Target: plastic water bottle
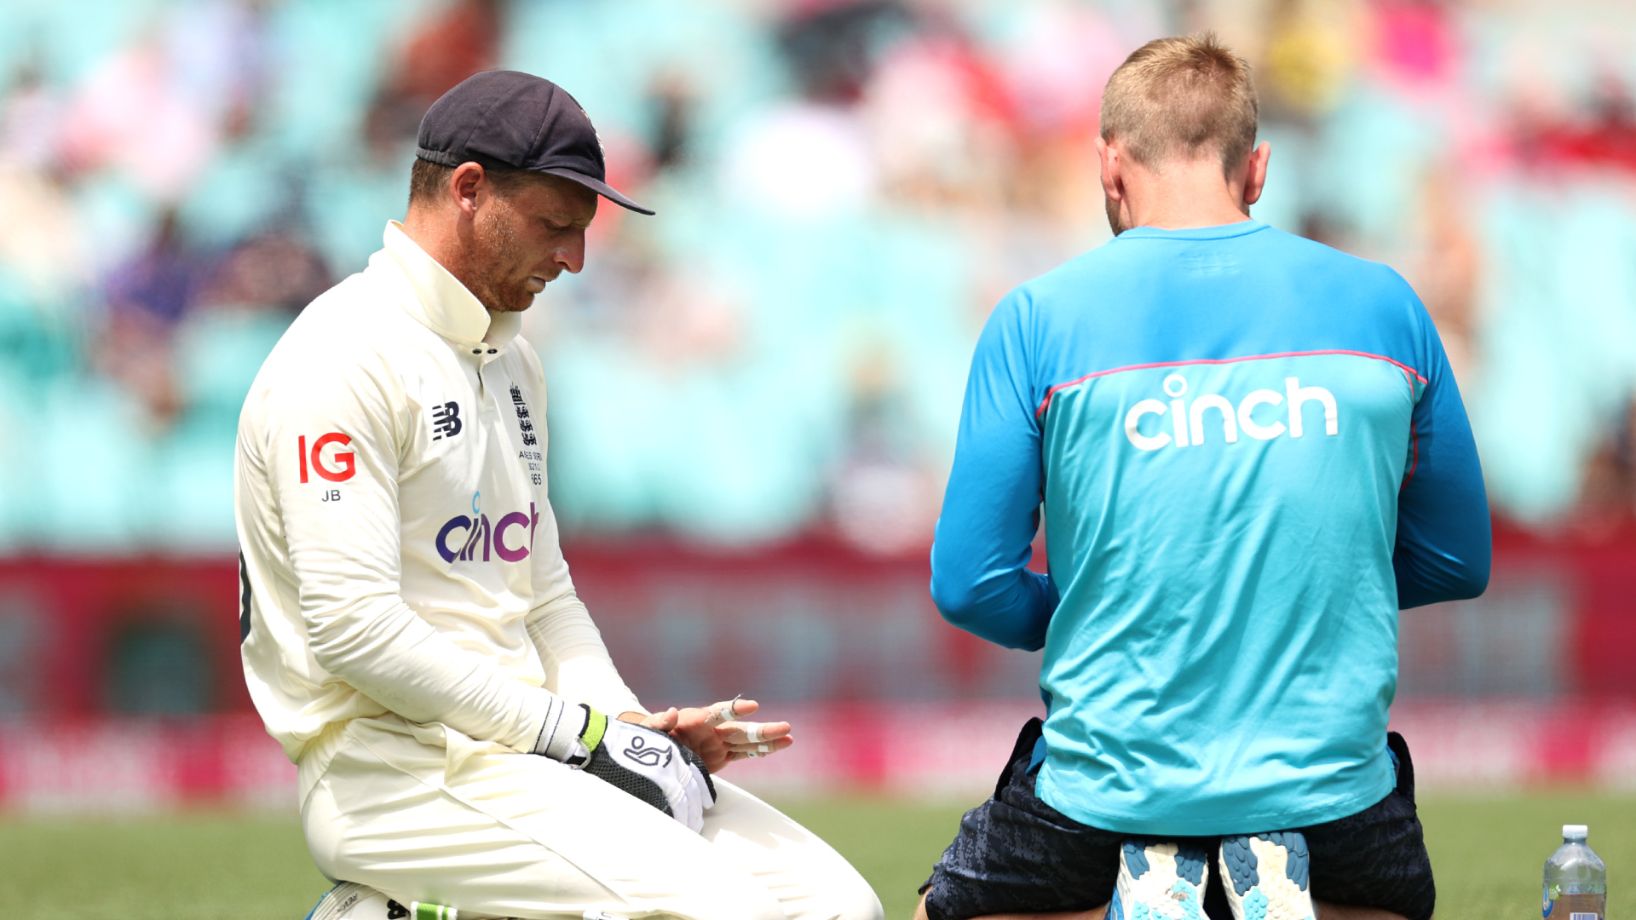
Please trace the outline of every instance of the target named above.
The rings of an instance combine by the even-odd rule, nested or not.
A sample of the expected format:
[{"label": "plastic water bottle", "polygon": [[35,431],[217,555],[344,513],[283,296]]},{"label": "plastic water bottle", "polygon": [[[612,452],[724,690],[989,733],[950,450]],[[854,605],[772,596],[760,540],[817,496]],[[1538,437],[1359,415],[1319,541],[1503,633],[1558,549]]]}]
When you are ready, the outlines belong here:
[{"label": "plastic water bottle", "polygon": [[1588,827],[1582,824],[1562,826],[1563,843],[1544,865],[1542,917],[1554,920],[1605,920],[1606,900],[1606,872],[1604,863],[1587,844]]}]

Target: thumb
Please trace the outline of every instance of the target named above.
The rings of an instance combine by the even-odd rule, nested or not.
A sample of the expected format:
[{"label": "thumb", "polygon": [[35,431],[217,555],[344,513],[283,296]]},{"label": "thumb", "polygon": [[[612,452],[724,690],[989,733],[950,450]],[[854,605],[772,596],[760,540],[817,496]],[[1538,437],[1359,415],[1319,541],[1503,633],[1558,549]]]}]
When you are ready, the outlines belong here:
[{"label": "thumb", "polygon": [[668,733],[675,728],[679,719],[679,712],[674,706],[662,712],[655,713],[644,719],[641,724],[645,727]]}]

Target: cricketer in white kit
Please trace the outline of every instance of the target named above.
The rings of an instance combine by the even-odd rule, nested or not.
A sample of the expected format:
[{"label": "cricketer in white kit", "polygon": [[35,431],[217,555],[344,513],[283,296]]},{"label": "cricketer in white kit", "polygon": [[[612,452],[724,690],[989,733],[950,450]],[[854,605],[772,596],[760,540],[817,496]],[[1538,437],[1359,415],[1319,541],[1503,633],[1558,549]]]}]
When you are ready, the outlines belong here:
[{"label": "cricketer in white kit", "polygon": [[748,722],[753,700],[648,713],[622,679],[570,580],[546,490],[545,382],[537,354],[519,334],[520,312],[560,271],[578,272],[598,195],[649,214],[603,182],[604,166],[589,120],[566,92],[537,76],[493,71],[467,79],[432,106],[421,126],[408,218],[391,224],[370,264],[311,303],[280,340],[257,376],[240,417],[234,503],[241,546],[241,652],[250,694],[270,733],[298,766],[301,821],[319,869],[361,897],[356,904],[319,903],[321,916],[385,916],[385,901],[439,903],[463,917],[879,918],[880,902],[855,869],[816,836],[752,795],[709,774],[739,758],[786,748],[789,724]]}]

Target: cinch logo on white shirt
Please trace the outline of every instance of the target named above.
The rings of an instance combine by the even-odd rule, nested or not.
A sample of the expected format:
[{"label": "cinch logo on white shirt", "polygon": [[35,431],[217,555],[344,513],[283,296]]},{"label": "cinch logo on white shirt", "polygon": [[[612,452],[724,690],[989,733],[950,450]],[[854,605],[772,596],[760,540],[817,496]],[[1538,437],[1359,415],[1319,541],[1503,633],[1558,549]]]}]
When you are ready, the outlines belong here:
[{"label": "cinch logo on white shirt", "polygon": [[[1225,397],[1217,394],[1206,394],[1187,400],[1188,382],[1178,373],[1165,377],[1162,388],[1170,401],[1146,398],[1134,404],[1124,418],[1124,432],[1133,446],[1143,451],[1156,451],[1170,446],[1185,447],[1200,446],[1213,439],[1209,436],[1218,429],[1225,444],[1237,443],[1241,434],[1261,442],[1287,436],[1296,440],[1304,436],[1303,407],[1314,402],[1322,405],[1325,436],[1338,435],[1338,408],[1333,392],[1318,386],[1302,387],[1297,376],[1286,377],[1284,392],[1261,388],[1248,393],[1236,406]],[[1213,422],[1206,428],[1207,413],[1214,410],[1220,422],[1219,430]]]},{"label": "cinch logo on white shirt", "polygon": [[492,554],[507,562],[517,562],[529,557],[539,517],[535,504],[530,502],[528,512],[512,511],[493,521],[481,511],[479,491],[473,495],[471,515],[457,515],[446,522],[436,536],[436,550],[446,562],[482,560],[489,561]]}]

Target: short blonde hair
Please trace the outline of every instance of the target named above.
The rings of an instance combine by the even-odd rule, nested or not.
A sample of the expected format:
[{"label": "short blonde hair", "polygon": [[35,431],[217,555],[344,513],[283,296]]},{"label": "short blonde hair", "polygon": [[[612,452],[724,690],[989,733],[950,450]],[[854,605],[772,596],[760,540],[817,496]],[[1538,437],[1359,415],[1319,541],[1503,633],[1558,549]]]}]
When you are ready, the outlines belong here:
[{"label": "short blonde hair", "polygon": [[1153,169],[1168,159],[1196,159],[1213,151],[1219,153],[1224,171],[1230,171],[1246,159],[1255,143],[1258,108],[1249,65],[1219,41],[1212,32],[1153,40],[1132,53],[1109,79],[1102,98],[1100,134],[1105,141],[1119,140],[1127,157]]}]

